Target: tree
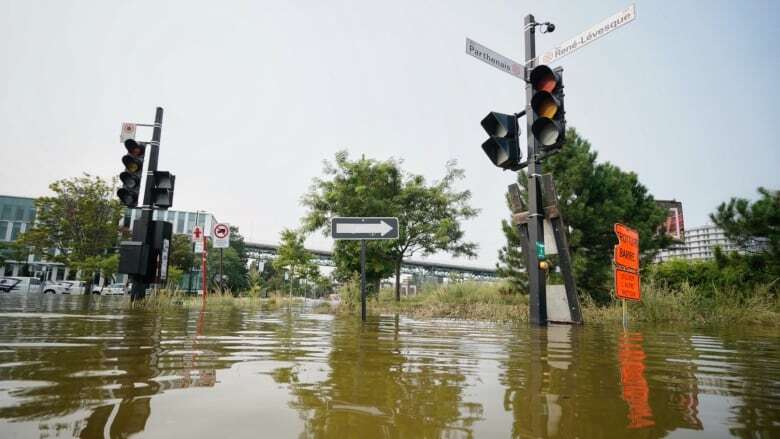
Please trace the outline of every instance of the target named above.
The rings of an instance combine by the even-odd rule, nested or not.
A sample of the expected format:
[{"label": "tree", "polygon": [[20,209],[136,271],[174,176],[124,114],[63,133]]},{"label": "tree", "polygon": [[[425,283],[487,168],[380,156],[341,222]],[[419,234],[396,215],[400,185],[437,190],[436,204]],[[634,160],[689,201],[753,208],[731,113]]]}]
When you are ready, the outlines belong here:
[{"label": "tree", "polygon": [[306,250],[304,246],[305,234],[289,229],[284,229],[281,234],[281,242],[278,250],[277,257],[273,262],[274,269],[279,270],[286,268],[289,270],[291,287],[290,292],[292,296],[292,285],[294,285],[296,275],[300,277],[310,273],[317,268],[313,263],[311,253]]},{"label": "tree", "polygon": [[[556,185],[562,215],[567,226],[571,227],[569,241],[574,270],[580,294],[588,294],[598,302],[604,303],[610,300],[611,278],[611,259],[616,239],[613,232],[614,223],[621,222],[639,231],[640,238],[640,249],[643,262],[649,262],[659,250],[673,243],[672,239],[659,231],[667,213],[658,206],[646,187],[640,183],[635,173],[622,171],[619,167],[609,163],[597,163],[597,153],[591,150],[590,143],[578,135],[573,128],[567,131],[565,144],[559,153],[547,159],[543,164],[543,173],[552,173]],[[508,246],[504,248],[504,263],[510,261],[507,248],[516,248],[516,241],[511,241],[512,236],[507,233],[511,228],[503,227],[508,239]],[[518,181],[522,187],[526,187],[527,178],[524,173],[519,173]],[[525,281],[519,276],[514,278],[519,286]]]},{"label": "tree", "polygon": [[751,243],[757,238],[766,238],[767,245],[766,252],[776,264],[780,261],[780,191],[766,189],[759,186],[758,191],[761,197],[751,204],[749,200],[742,198],[733,198],[729,201],[720,204],[715,213],[709,215],[714,224],[723,229],[725,236],[742,248],[749,249]]},{"label": "tree", "polygon": [[[334,216],[394,216],[399,218],[399,240],[373,242],[367,247],[366,280],[377,287],[380,280],[394,273],[396,280],[396,300],[400,300],[400,269],[403,259],[418,253],[429,255],[441,250],[456,255],[475,256],[476,244],[464,241],[460,221],[476,216],[477,210],[469,206],[470,191],[456,191],[453,185],[464,176],[464,171],[457,168],[454,161],[447,163],[445,177],[428,185],[424,177],[403,172],[398,160],[377,161],[363,158],[350,162],[346,151],[336,153],[335,166],[326,161],[324,171],[329,178],[315,180],[310,191],[303,197],[303,204],[310,209],[304,220],[304,230],[311,231],[322,229],[326,235],[330,233],[329,219]],[[359,269],[359,242],[337,241],[334,256],[337,266],[336,275],[343,280]]]},{"label": "tree", "polygon": [[172,236],[169,260],[169,265],[175,267],[176,267],[184,272],[189,273],[194,263],[193,245],[190,236],[183,234],[177,234]]},{"label": "tree", "polygon": [[[56,181],[48,187],[55,195],[36,199],[37,218],[35,227],[21,235],[19,239],[20,244],[31,248],[34,253],[39,256],[46,255],[47,259],[60,262],[89,271],[116,271],[114,260],[106,260],[115,249],[119,236],[119,223],[123,210],[115,195],[116,186],[100,178],[85,174],[81,177]],[[84,272],[85,278],[91,279],[91,273]]]}]

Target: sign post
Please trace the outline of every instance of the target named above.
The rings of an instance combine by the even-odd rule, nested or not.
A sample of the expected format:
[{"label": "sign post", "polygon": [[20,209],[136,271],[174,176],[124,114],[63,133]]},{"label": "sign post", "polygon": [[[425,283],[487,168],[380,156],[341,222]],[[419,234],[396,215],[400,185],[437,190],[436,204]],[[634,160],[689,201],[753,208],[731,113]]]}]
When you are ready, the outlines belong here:
[{"label": "sign post", "polygon": [[623,303],[623,322],[624,328],[627,324],[627,315],[626,300],[631,300],[640,301],[641,297],[639,267],[639,235],[637,231],[617,222],[614,226],[614,232],[617,236],[618,240],[618,244],[614,247],[614,253],[613,257],[614,265],[615,293],[618,298],[622,299]]},{"label": "sign post", "polygon": [[220,271],[219,288],[222,293],[224,275],[223,272],[223,249],[229,247],[230,229],[229,225],[225,223],[219,223],[214,226],[213,231],[214,240],[213,244],[214,248],[220,248]]},{"label": "sign post", "polygon": [[361,244],[360,262],[361,266],[361,321],[366,320],[366,246],[366,240],[377,240],[398,239],[399,235],[399,227],[398,218],[392,217],[334,217],[331,221],[331,235],[334,240],[360,240]]}]

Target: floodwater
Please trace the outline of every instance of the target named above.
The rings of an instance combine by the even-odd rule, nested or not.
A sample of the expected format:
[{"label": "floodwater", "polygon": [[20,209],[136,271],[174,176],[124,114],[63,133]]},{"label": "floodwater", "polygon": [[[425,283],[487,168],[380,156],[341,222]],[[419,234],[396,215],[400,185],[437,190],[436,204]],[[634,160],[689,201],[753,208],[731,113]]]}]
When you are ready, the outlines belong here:
[{"label": "floodwater", "polygon": [[162,313],[127,309],[126,299],[0,294],[0,438],[108,437],[208,438],[373,437],[644,437],[780,437],[780,335],[779,331],[741,328],[710,330],[654,327],[558,326],[540,328],[451,320],[415,320],[391,315],[372,318],[362,325],[357,318],[312,313],[311,308],[179,310]]}]

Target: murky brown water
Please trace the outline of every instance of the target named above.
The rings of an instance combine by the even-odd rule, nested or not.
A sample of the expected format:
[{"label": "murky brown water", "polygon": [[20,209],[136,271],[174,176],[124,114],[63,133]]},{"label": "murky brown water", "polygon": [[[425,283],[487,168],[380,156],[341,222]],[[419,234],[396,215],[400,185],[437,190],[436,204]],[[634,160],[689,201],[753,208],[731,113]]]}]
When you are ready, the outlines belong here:
[{"label": "murky brown water", "polygon": [[410,437],[693,437],[750,436],[780,437],[780,335],[777,330],[676,330],[668,327],[610,328],[592,325],[581,328],[558,326],[541,329],[484,323],[439,320],[419,321],[387,315],[362,324],[356,319],[309,313],[305,307],[291,310],[185,310],[163,313],[125,310],[123,298],[0,295],[0,437],[159,437],[163,438]]}]

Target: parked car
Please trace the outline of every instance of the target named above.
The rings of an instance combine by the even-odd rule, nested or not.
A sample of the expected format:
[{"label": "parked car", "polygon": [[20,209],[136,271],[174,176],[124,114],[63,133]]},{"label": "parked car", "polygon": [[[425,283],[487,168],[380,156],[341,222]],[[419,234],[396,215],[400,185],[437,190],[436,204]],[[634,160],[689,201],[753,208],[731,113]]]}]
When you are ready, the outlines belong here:
[{"label": "parked car", "polygon": [[105,295],[122,295],[127,294],[127,288],[125,284],[121,283],[114,283],[103,287],[93,286],[92,294]]},{"label": "parked car", "polygon": [[[3,291],[8,288],[8,292],[37,293],[42,292],[42,283],[40,279],[36,277],[31,277],[8,276],[0,278],[0,280],[4,286]],[[12,282],[13,280],[18,281],[17,283]]]},{"label": "parked car", "polygon": [[12,291],[17,284],[20,283],[20,280],[6,277],[2,277],[0,280],[0,292],[8,293]]},{"label": "parked car", "polygon": [[59,294],[80,295],[84,294],[85,287],[85,283],[82,281],[61,281],[55,282],[47,283],[44,288],[44,294],[50,293],[51,294]]}]

